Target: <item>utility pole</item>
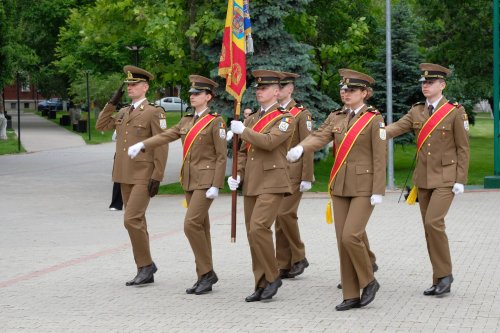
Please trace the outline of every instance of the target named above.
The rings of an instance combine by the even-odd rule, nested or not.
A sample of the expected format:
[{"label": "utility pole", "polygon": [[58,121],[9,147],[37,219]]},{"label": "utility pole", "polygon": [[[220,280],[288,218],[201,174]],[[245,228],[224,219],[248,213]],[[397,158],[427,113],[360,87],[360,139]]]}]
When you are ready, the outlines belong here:
[{"label": "utility pole", "polygon": [[139,66],[139,51],[140,51],[145,47],[141,46],[132,45],[130,46],[126,46],[126,48],[134,53],[135,66]]},{"label": "utility pole", "polygon": [[[392,85],[392,45],[391,38],[392,40],[391,25],[391,0],[386,0],[386,85],[387,83],[386,91],[387,99],[386,97],[387,105],[387,124],[391,124],[393,122]],[[394,154],[393,139],[388,139],[388,152],[387,175],[388,183],[387,185],[388,189],[394,189]]]},{"label": "utility pole", "polygon": [[18,152],[21,152],[21,129],[20,110],[20,75],[19,70],[16,75],[16,83],[17,87],[16,91],[17,99],[17,106],[18,128]]},{"label": "utility pole", "polygon": [[484,179],[484,188],[500,188],[500,166],[499,123],[500,83],[500,42],[499,19],[499,0],[494,0],[493,3],[493,74],[493,102],[494,126],[494,176],[486,176]]}]

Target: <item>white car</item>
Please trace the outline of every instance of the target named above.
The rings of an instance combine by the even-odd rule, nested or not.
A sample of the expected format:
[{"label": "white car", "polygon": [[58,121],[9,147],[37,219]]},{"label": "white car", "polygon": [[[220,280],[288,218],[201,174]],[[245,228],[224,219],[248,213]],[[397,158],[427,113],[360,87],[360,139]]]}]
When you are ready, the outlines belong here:
[{"label": "white car", "polygon": [[185,111],[188,106],[188,104],[180,99],[179,97],[164,97],[159,100],[155,101],[155,104],[160,106],[164,108],[165,111],[170,112],[176,112]]}]

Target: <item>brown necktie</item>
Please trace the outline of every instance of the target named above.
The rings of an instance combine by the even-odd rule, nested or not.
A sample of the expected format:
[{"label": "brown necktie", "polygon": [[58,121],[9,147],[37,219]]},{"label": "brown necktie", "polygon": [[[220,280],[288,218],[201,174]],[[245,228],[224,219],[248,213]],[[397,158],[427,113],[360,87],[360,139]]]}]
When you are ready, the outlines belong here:
[{"label": "brown necktie", "polygon": [[196,122],[198,120],[199,116],[199,115],[196,114],[194,117],[194,122]]},{"label": "brown necktie", "polygon": [[260,109],[262,110],[259,112],[259,118],[260,118],[264,115],[266,111],[264,109]]},{"label": "brown necktie", "polygon": [[430,117],[433,113],[434,107],[433,105],[429,105],[428,108],[428,112]]},{"label": "brown necktie", "polygon": [[132,113],[134,110],[135,108],[133,103],[130,107],[129,114],[133,114]]},{"label": "brown necktie", "polygon": [[348,122],[350,122],[353,118],[355,116],[355,112],[353,110],[349,109],[348,112]]}]

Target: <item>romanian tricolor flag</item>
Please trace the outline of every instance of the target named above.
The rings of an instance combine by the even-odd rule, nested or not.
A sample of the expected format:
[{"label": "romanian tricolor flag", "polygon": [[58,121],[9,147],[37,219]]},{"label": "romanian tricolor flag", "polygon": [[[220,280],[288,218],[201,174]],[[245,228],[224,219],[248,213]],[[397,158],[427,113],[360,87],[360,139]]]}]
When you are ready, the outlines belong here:
[{"label": "romanian tricolor flag", "polygon": [[[228,0],[228,6],[223,38],[223,41],[218,74],[226,79],[226,91],[237,100],[236,115],[239,116],[242,96],[246,88],[246,52],[253,52],[251,36],[251,27],[249,9],[249,0]],[[248,45],[244,42],[247,41]]]}]

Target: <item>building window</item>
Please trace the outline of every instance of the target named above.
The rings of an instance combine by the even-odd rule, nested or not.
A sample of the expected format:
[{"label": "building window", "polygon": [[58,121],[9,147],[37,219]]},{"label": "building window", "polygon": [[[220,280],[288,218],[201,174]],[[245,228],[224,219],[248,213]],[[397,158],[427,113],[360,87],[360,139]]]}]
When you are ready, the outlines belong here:
[{"label": "building window", "polygon": [[30,105],[30,103],[29,102],[25,102],[24,105],[24,109],[29,109]]},{"label": "building window", "polygon": [[30,86],[28,82],[22,82],[21,87],[21,91],[24,92],[30,92]]}]

